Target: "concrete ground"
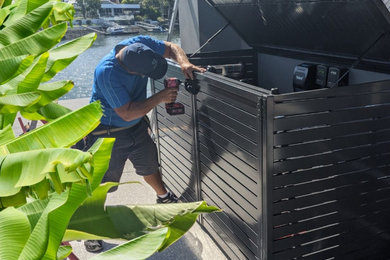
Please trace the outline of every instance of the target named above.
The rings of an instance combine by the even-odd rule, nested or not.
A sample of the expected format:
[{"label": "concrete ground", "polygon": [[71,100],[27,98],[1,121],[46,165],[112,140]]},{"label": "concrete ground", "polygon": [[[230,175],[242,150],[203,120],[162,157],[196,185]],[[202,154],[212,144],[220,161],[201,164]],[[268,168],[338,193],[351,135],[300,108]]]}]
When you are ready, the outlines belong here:
[{"label": "concrete ground", "polygon": [[[164,251],[160,253],[156,253],[148,259],[153,260],[175,260],[179,259],[192,260],[224,260],[228,258],[224,255],[214,242],[202,228],[196,222],[195,225],[179,240]],[[144,180],[136,174],[130,162],[127,162],[121,181],[121,182],[132,181],[138,181],[142,184],[131,184],[121,185],[117,191],[109,194],[106,203],[110,205],[123,204],[154,204],[156,199],[156,195],[150,186],[146,184]],[[73,248],[73,251],[80,260],[85,260],[91,258],[94,254],[87,252],[84,248],[83,241],[72,241],[71,244]],[[65,100],[58,102],[61,104],[74,110],[88,103],[88,99],[76,99],[74,100]],[[110,249],[121,243],[121,241],[104,241],[105,250]],[[18,135],[22,133],[19,123],[16,121],[14,128],[15,134]],[[28,121],[22,121],[26,124]],[[181,194],[175,194],[179,196]]]}]

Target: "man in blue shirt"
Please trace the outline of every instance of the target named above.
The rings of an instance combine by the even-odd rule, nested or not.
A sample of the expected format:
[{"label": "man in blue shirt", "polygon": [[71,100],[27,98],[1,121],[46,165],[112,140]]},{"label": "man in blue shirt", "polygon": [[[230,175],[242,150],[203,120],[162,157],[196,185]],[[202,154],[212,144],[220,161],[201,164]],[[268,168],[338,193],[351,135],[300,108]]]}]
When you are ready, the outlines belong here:
[{"label": "man in blue shirt", "polygon": [[[91,103],[99,99],[103,107],[104,114],[101,120],[101,124],[87,136],[87,147],[91,146],[97,138],[108,137],[116,138],[113,148],[109,168],[101,182],[119,182],[127,159],[131,161],[138,175],[143,176],[145,180],[155,191],[157,195],[157,203],[174,203],[178,201],[177,197],[165,188],[158,168],[157,149],[148,132],[149,125],[143,117],[160,103],[170,103],[176,100],[178,89],[167,88],[147,98],[146,90],[148,78],[159,79],[165,75],[167,68],[166,58],[172,59],[179,64],[186,78],[193,78],[193,71],[203,72],[206,70],[190,63],[184,51],[177,45],[170,42],[165,42],[146,36],[137,36],[125,40],[116,45],[100,62],[95,69]],[[101,241],[85,241],[87,251],[99,251],[103,248]]]}]

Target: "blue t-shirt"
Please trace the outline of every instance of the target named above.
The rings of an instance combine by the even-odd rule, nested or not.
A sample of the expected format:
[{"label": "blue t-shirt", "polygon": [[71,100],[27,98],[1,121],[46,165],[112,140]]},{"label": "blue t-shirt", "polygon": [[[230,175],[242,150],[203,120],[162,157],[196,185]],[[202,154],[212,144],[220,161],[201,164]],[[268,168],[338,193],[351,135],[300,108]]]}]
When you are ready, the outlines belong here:
[{"label": "blue t-shirt", "polygon": [[148,36],[143,36],[141,35],[124,40],[116,45],[99,63],[96,68],[94,74],[94,80],[91,99],[90,102],[100,100],[103,107],[103,116],[101,119],[101,124],[117,127],[121,127],[130,126],[139,122],[143,118],[139,118],[128,122],[119,117],[114,110],[130,102],[137,101],[142,101],[146,99],[146,90],[148,78],[128,73],[119,63],[115,56],[120,46],[127,46],[134,43],[142,43],[146,45],[157,53],[163,56],[165,49],[165,45],[163,41],[157,40]]}]

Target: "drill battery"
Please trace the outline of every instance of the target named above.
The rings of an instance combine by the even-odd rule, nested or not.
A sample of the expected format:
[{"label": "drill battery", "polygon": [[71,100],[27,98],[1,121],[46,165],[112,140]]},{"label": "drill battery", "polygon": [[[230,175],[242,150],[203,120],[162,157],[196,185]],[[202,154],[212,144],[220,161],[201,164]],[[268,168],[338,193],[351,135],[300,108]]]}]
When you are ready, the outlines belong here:
[{"label": "drill battery", "polygon": [[[183,104],[177,102],[173,102],[171,103],[167,103],[165,104],[166,112],[170,115],[178,115],[183,114],[185,113],[185,109]],[[177,78],[171,77],[172,78],[168,78],[164,79],[164,87],[167,88],[179,88],[179,87],[181,83]]]}]

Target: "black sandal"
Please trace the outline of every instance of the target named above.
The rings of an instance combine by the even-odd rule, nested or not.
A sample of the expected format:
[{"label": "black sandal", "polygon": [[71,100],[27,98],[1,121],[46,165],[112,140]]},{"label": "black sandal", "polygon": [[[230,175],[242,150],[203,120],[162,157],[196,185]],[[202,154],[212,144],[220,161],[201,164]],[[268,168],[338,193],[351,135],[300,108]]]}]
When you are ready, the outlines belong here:
[{"label": "black sandal", "polygon": [[103,241],[101,240],[86,240],[85,242],[84,240],[84,244],[86,251],[94,253],[99,252],[103,250]]}]

